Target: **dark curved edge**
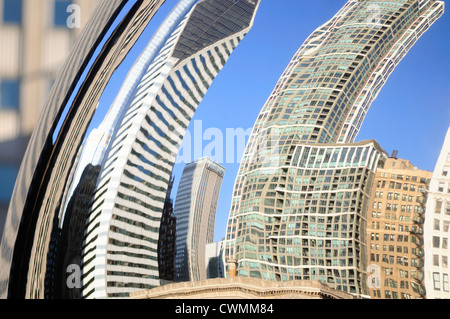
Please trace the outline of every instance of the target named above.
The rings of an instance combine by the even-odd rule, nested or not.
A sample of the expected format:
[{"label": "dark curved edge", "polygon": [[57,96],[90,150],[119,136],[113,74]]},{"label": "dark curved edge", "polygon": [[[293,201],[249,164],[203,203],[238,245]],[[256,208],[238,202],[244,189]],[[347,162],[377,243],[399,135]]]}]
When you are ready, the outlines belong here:
[{"label": "dark curved edge", "polygon": [[[34,208],[39,206],[41,189],[48,181],[48,172],[57,143],[53,146],[52,135],[56,128],[57,122],[61,118],[63,111],[96,49],[117,17],[120,12],[129,0],[104,0],[98,7],[97,12],[91,20],[77,43],[68,59],[60,76],[51,92],[38,125],[34,132],[24,157],[11,201],[6,225],[14,228],[4,232],[1,249],[2,265],[2,276],[3,282],[0,283],[0,294],[5,294],[7,289],[7,298],[24,298],[26,289],[28,262],[30,256],[38,214],[34,214]],[[13,239],[10,232],[16,233]]]}]

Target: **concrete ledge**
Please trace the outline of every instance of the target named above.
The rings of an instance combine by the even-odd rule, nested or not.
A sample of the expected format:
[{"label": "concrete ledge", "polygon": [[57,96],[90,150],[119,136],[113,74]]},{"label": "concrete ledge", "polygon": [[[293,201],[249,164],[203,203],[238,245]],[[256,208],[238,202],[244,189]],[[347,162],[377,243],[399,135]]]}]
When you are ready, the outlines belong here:
[{"label": "concrete ledge", "polygon": [[204,280],[205,281],[175,283],[148,290],[133,293],[129,294],[131,299],[353,299],[352,295],[344,292],[335,290],[317,281],[302,281],[272,282],[259,279],[243,277],[237,277],[233,278],[224,278]]}]

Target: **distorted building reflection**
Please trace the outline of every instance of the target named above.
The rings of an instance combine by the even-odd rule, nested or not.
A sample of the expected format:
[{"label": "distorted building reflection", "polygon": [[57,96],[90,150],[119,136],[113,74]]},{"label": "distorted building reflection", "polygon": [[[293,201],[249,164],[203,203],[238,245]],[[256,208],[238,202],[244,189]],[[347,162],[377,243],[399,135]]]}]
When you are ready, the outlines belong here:
[{"label": "distorted building reflection", "polygon": [[369,286],[370,295],[372,299],[420,299],[425,297],[423,258],[423,244],[424,208],[427,197],[427,191],[432,173],[418,168],[406,160],[397,158],[395,152],[385,163],[378,168],[374,181],[371,196],[371,203],[367,211],[367,246],[368,264],[378,266],[379,271],[378,284],[374,283]]},{"label": "distorted building reflection", "polygon": [[[161,282],[158,255],[161,222],[174,164],[182,140],[190,121],[202,99],[231,54],[252,27],[259,1],[209,0],[182,0],[172,10],[129,71],[113,102],[100,114],[102,93],[108,86],[108,80],[112,77],[159,8],[165,2],[160,0],[128,1],[111,0],[103,2],[74,54],[69,61],[62,77],[57,81],[48,101],[46,113],[34,134],[22,166],[20,182],[15,189],[7,221],[9,227],[2,240],[1,288],[0,293],[11,297],[40,298],[78,297],[85,298],[127,298],[132,291],[160,286]],[[65,281],[60,274],[66,264],[77,261],[81,272],[81,289],[67,294],[61,287]],[[93,189],[81,185],[87,177],[85,170],[90,164],[99,175],[87,211],[84,205]],[[78,239],[84,226],[84,233],[81,256],[79,260]]]},{"label": "distorted building reflection", "polygon": [[[396,67],[420,38],[444,12],[444,1],[347,1],[338,13],[312,33],[295,54],[262,109],[253,129],[235,183],[225,242],[225,259],[238,261],[237,275],[274,281],[317,280],[329,284],[332,288],[353,294],[357,297],[368,296],[366,242],[366,213],[372,181],[378,165],[387,155],[375,141],[354,142],[370,107]],[[274,144],[267,137],[275,137]]]},{"label": "distorted building reflection", "polygon": [[[63,65],[46,101],[41,117],[31,137],[28,149],[25,153],[11,200],[3,234],[1,246],[0,279],[0,296],[14,298],[45,298],[45,287],[46,278],[52,278],[45,275],[46,271],[52,269],[52,265],[47,266],[47,257],[54,239],[50,236],[58,222],[60,205],[65,183],[72,178],[68,176],[73,172],[70,165],[74,163],[80,146],[107,81],[123,60],[127,52],[131,49],[158,8],[164,1],[140,1],[111,0],[100,2],[98,10],[93,12],[93,17],[85,27],[83,35],[75,43],[71,54]],[[102,68],[101,73],[95,71]]]},{"label": "distorted building reflection", "polygon": [[207,279],[207,272],[206,249],[208,244],[212,244],[214,240],[215,221],[217,206],[225,170],[222,166],[207,157],[204,157],[186,165],[181,178],[176,198],[174,213],[177,219],[177,228],[175,278],[177,282],[186,281],[197,281]]},{"label": "distorted building reflection", "polygon": [[[127,297],[130,291],[145,289],[161,285],[157,256],[160,222],[171,174],[183,137],[196,109],[215,78],[225,64],[231,54],[251,26],[258,2],[240,1],[206,1],[184,1],[166,18],[165,27],[161,28],[152,41],[123,84],[127,99],[120,102],[121,93],[110,111],[114,116],[112,130],[102,159],[102,170],[100,174],[90,216],[83,263],[83,296],[89,298],[113,297],[118,298]],[[101,276],[97,276],[97,269],[105,265],[105,271]],[[135,86],[128,89],[129,84],[134,82]],[[210,30],[207,34],[200,30]],[[117,106],[118,112],[113,111]]]},{"label": "distorted building reflection", "polygon": [[158,262],[161,285],[175,281],[175,264],[176,242],[176,218],[173,212],[173,201],[171,198],[171,194],[174,182],[174,178],[172,178],[169,184],[161,219],[160,230],[158,245]]},{"label": "distorted building reflection", "polygon": [[48,269],[46,281],[46,296],[50,298],[79,299],[81,295],[80,287],[73,287],[69,289],[67,285],[67,270],[70,265],[80,265],[82,260],[83,247],[89,210],[96,187],[98,177],[101,168],[100,165],[95,166],[88,164],[84,170],[79,183],[72,195],[65,213],[66,215],[62,225],[54,225],[55,231],[50,247],[47,267],[52,267],[52,270]]}]

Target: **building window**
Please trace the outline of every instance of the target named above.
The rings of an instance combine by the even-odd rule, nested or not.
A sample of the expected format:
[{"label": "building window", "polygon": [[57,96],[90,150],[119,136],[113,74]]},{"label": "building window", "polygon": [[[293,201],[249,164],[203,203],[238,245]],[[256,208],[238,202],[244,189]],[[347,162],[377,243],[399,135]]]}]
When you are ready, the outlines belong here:
[{"label": "building window", "polygon": [[447,292],[449,292],[449,279],[448,274],[444,274],[443,277],[443,290]]},{"label": "building window", "polygon": [[437,266],[438,268],[439,264],[439,255],[433,255],[433,266]]},{"label": "building window", "polygon": [[440,289],[440,274],[438,273],[433,273],[434,289],[435,290],[440,291],[441,287]]},{"label": "building window", "polygon": [[435,248],[439,248],[440,246],[440,237],[434,236],[433,239],[433,247]]},{"label": "building window", "polygon": [[20,85],[18,80],[10,80],[4,79],[0,81],[0,109],[9,109],[18,110],[19,108]]},{"label": "building window", "polygon": [[442,176],[448,176],[448,172],[450,171],[450,167],[446,166],[445,166],[442,173]]},{"label": "building window", "polygon": [[3,22],[6,23],[20,24],[22,21],[22,0],[3,0]]},{"label": "building window", "polygon": [[450,228],[450,222],[448,221],[444,221],[443,224],[444,224],[443,226],[443,230],[444,232],[448,232]]},{"label": "building window", "polygon": [[434,219],[434,230],[439,231],[440,229],[440,220],[438,219]]},{"label": "building window", "polygon": [[72,1],[68,0],[55,0],[54,5],[54,25],[58,27],[67,27],[67,20],[69,16],[68,8],[72,3]]},{"label": "building window", "polygon": [[441,212],[442,206],[442,202],[440,201],[436,201],[435,212],[436,214],[440,214]]}]

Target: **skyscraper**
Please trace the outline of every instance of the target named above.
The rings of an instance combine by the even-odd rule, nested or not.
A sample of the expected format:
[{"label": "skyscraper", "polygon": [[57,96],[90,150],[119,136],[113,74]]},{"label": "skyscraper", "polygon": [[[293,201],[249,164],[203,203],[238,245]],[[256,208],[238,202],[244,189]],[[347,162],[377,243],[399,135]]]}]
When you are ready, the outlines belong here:
[{"label": "skyscraper", "polygon": [[425,269],[426,299],[450,299],[450,294],[449,278],[450,274],[449,260],[450,258],[449,234],[450,230],[450,128],[449,128],[441,151],[432,176],[426,207],[424,233]]},{"label": "skyscraper", "polygon": [[423,233],[425,205],[428,187],[432,173],[424,170],[419,169],[406,160],[391,157],[386,160],[385,164],[377,170],[371,196],[371,202],[367,216],[367,230],[368,264],[370,268],[377,271],[372,278],[377,281],[369,284],[371,299],[422,299],[425,295],[423,260]]},{"label": "skyscraper", "polygon": [[176,232],[176,219],[173,213],[173,202],[171,198],[171,192],[173,187],[174,179],[171,179],[168,189],[162,214],[160,227],[160,231],[158,243],[158,263],[160,280],[167,282],[174,282],[175,278],[175,266]]},{"label": "skyscraper", "polygon": [[[72,66],[79,76],[72,87],[70,96],[64,87],[60,92],[70,97],[67,105],[56,106],[57,88],[49,100],[49,117],[44,119],[34,134],[37,140],[33,141],[24,162],[24,177],[15,192],[8,219],[14,225],[2,241],[3,258],[7,260],[2,265],[3,284],[0,293],[12,296],[35,298],[50,297],[47,283],[54,278],[52,272],[54,261],[63,258],[67,251],[61,250],[56,239],[61,231],[72,226],[66,212],[86,165],[100,166],[96,187],[84,225],[84,240],[80,258],[81,283],[80,294],[82,298],[127,297],[131,291],[159,286],[160,282],[157,256],[160,224],[171,173],[183,136],[196,109],[214,79],[223,67],[233,51],[251,28],[260,1],[251,0],[184,0],[179,2],[160,27],[128,74],[121,89],[98,127],[90,126],[102,93],[113,74],[164,0],[124,1],[104,1],[101,10],[102,19],[93,20],[91,30],[98,32],[83,38],[84,42],[95,41],[95,54],[82,64]],[[59,86],[69,80],[62,76]],[[35,192],[28,193],[28,187]]]},{"label": "skyscraper", "polygon": [[214,235],[216,210],[223,178],[225,172],[224,168],[210,159],[206,157],[197,160],[191,163],[187,164],[183,171],[175,202],[174,213],[177,220],[177,226],[175,274],[176,281],[198,281],[207,279],[206,264],[206,246],[214,242]]},{"label": "skyscraper", "polygon": [[238,275],[263,278],[272,280],[309,279],[317,278],[337,288],[359,296],[366,295],[365,212],[373,176],[379,159],[387,156],[374,141],[353,143],[371,104],[395,67],[424,32],[442,15],[444,3],[439,1],[411,1],[401,0],[385,2],[351,0],[329,21],[315,31],[300,48],[289,64],[263,108],[254,126],[236,179],[227,229],[225,258],[238,261]]}]

